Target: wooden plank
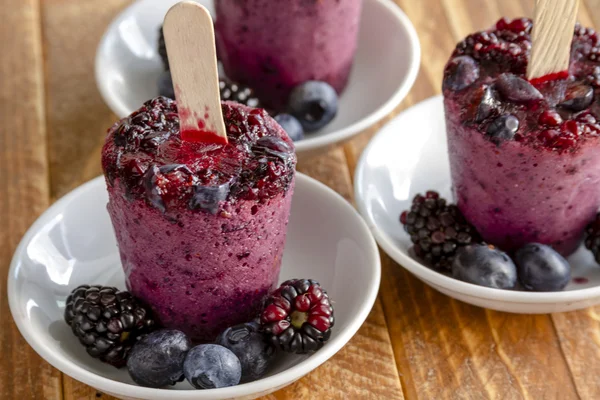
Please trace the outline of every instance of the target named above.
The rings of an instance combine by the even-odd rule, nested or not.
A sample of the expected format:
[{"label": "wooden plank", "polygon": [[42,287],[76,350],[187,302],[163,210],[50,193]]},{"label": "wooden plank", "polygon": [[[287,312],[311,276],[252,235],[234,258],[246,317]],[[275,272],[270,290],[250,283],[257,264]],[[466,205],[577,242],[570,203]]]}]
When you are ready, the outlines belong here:
[{"label": "wooden plank", "polygon": [[[405,394],[408,399],[475,399],[499,398],[514,399],[528,398],[535,399],[547,398],[578,399],[577,393],[557,339],[551,319],[547,316],[514,315],[486,310],[459,302],[437,292],[416,279],[384,254],[382,290],[380,294]],[[500,18],[499,8],[515,17],[522,11],[522,5],[516,1],[442,0],[442,8],[436,6],[438,2],[428,0],[429,5],[408,0],[395,0],[415,23],[424,50],[421,73],[405,105],[440,92],[443,67],[456,42],[472,31],[490,26]],[[363,138],[351,142],[344,148],[349,160],[353,163],[364,147]]]},{"label": "wooden plank", "polygon": [[[60,0],[46,0],[42,2],[43,38],[46,62],[48,152],[50,170],[51,198],[56,199],[80,184],[100,174],[100,151],[106,130],[117,119],[104,103],[96,87],[94,76],[94,62],[96,47],[105,29],[117,13],[132,1],[130,0],[104,0],[101,5],[97,1],[83,0],[74,1]],[[64,400],[100,399],[105,400],[113,400],[113,398],[64,375],[63,380]]]},{"label": "wooden plank", "polygon": [[104,0],[100,6],[97,1],[87,0],[74,1],[66,0],[46,0],[42,2],[43,35],[46,60],[47,96],[47,118],[51,183],[51,194],[54,199],[60,197],[81,183],[100,174],[100,150],[107,130],[116,119],[102,99],[97,89],[94,77],[94,63],[96,48],[104,31],[117,13],[132,1],[130,0]]},{"label": "wooden plank", "polygon": [[[573,377],[580,399],[600,399],[600,378],[595,371],[600,371],[600,305],[586,310],[567,313],[553,314],[552,317],[562,350]],[[600,24],[600,0],[586,0],[581,2],[580,6],[579,21],[585,26],[599,28]]]},{"label": "wooden plank", "polygon": [[0,346],[2,357],[0,372],[0,399],[62,399],[61,374],[39,358],[20,335],[10,315],[6,290],[9,264],[17,244],[28,227],[47,206],[49,201],[48,174],[46,158],[46,140],[44,104],[43,59],[41,42],[39,4],[36,0],[11,1],[1,0],[0,5],[0,51],[3,55],[0,59],[0,185],[2,191],[0,198],[0,272],[0,319],[4,321],[0,334]]}]

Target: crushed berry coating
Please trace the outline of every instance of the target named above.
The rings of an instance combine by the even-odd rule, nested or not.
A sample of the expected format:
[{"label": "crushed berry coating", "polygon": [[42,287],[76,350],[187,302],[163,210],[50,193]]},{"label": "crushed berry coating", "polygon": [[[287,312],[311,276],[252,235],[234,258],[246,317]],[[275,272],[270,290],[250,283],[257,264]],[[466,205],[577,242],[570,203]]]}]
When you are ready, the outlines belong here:
[{"label": "crushed berry coating", "polygon": [[600,135],[600,47],[597,33],[591,29],[576,25],[571,49],[571,62],[567,79],[556,79],[534,84],[527,81],[525,76],[531,50],[531,39],[532,21],[526,18],[510,20],[502,18],[490,29],[469,35],[457,45],[444,71],[443,93],[446,98],[459,105],[460,118],[463,124],[474,127],[484,135],[488,132],[488,139],[499,144],[497,136],[489,135],[490,130],[494,131],[502,122],[499,118],[517,118],[519,128],[509,135],[502,132],[501,137],[523,143],[527,146],[561,152],[573,152],[578,150],[585,141],[597,139]]},{"label": "crushed berry coating", "polygon": [[224,145],[185,142],[181,140],[177,105],[175,101],[164,97],[158,97],[147,102],[137,111],[115,124],[108,132],[102,154],[102,165],[109,185],[123,185],[128,199],[144,199],[151,205],[164,212],[182,207],[216,213],[224,202],[233,203],[238,200],[250,200],[262,203],[288,190],[293,179],[296,162],[293,143],[275,121],[262,109],[255,109],[230,102],[223,102],[222,107],[229,143]]}]

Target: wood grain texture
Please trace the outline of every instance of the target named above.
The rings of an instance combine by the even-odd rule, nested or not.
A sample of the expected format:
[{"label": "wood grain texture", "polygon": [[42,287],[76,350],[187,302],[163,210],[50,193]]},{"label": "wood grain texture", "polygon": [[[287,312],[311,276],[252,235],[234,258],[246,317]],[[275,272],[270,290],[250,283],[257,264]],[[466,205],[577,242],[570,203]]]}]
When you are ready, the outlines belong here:
[{"label": "wood grain texture", "polygon": [[550,74],[568,71],[570,62],[570,52],[576,18],[579,4],[579,0],[536,0],[534,11],[531,54],[527,70],[527,79],[541,78]]},{"label": "wood grain texture", "polygon": [[60,374],[39,358],[20,335],[10,315],[6,293],[6,287],[9,265],[13,253],[21,237],[29,226],[49,204],[48,172],[46,154],[46,140],[44,98],[43,59],[41,41],[39,3],[34,0],[14,2],[2,0],[0,6],[0,53],[4,55],[0,59],[0,186],[2,190],[0,197],[0,317],[3,322],[0,332],[0,350],[2,357],[0,364],[0,399],[62,399]]},{"label": "wood grain texture", "polygon": [[46,61],[46,74],[48,147],[51,181],[51,194],[53,199],[57,199],[81,183],[101,174],[100,151],[107,130],[116,119],[102,99],[96,87],[94,76],[94,60],[97,46],[104,31],[114,16],[133,0],[103,0],[102,4],[92,0],[43,0],[42,5],[42,19],[44,52]]},{"label": "wood grain texture", "polygon": [[[323,399],[600,399],[600,306],[581,311],[547,316],[521,316],[485,310],[450,299],[423,284],[382,253],[383,277],[379,298],[367,321],[348,345],[323,366],[291,386],[271,395],[265,399]],[[6,272],[14,248],[31,222],[55,199],[81,183],[101,173],[99,159],[105,131],[117,119],[104,104],[96,89],[93,73],[96,46],[108,22],[132,0],[104,0],[100,6],[97,0],[0,0],[0,37],[12,39],[0,41],[4,56],[0,57],[0,184],[5,190],[0,196],[0,232],[3,245],[0,249],[0,318],[9,318],[5,292]],[[420,76],[405,101],[389,116],[344,146],[300,164],[299,170],[318,179],[352,202],[351,177],[359,155],[378,128],[400,111],[440,91],[443,67],[454,45],[467,34],[490,26],[502,16],[514,17],[533,14],[534,0],[394,0],[410,17],[418,32],[423,52]],[[11,323],[0,328],[0,347],[4,356],[0,370],[0,399],[88,400],[113,398],[59,373],[44,362],[29,348]],[[583,24],[600,26],[600,0],[582,0],[578,18]]]},{"label": "wood grain texture", "polygon": [[163,27],[169,62],[178,106],[182,140],[204,141],[222,143],[227,143],[228,140],[220,102],[219,81],[213,21],[209,12],[206,8],[194,2],[186,1],[174,5],[166,14]]}]

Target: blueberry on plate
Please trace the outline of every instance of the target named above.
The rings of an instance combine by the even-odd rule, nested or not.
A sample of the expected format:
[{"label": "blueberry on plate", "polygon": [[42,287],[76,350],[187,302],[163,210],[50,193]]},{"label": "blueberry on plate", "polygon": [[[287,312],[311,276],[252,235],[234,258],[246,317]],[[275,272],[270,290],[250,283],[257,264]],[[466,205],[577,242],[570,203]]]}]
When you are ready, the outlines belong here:
[{"label": "blueberry on plate", "polygon": [[158,388],[174,384],[179,381],[183,380],[183,365],[186,354],[191,347],[191,342],[183,332],[175,330],[158,330],[144,337],[135,344],[132,349],[127,361],[127,365],[128,371],[132,379],[138,384],[145,387]]},{"label": "blueberry on plate", "polygon": [[236,355],[230,350],[220,345],[212,344],[204,344],[192,348],[188,353],[185,359],[183,366],[185,376],[189,383],[199,389],[209,389],[233,386],[239,384],[242,374],[242,369],[240,361]]},{"label": "blueberry on plate", "polygon": [[250,322],[228,328],[217,337],[216,343],[225,347],[232,351],[239,359],[241,364],[242,372],[241,382],[250,382],[261,378],[265,373],[276,353],[276,349],[272,344],[268,342],[265,336],[260,330],[260,325],[254,322]]},{"label": "blueberry on plate", "polygon": [[296,117],[303,127],[305,131],[311,132],[322,128],[333,120],[338,110],[338,97],[336,92],[330,84],[320,81],[307,81],[295,87],[290,96],[288,107],[291,114]]},{"label": "blueberry on plate", "polygon": [[167,71],[163,71],[159,77],[157,82],[159,95],[167,97],[171,99],[175,99],[174,88],[171,73],[168,69]]},{"label": "blueberry on plate", "polygon": [[304,139],[304,130],[301,124],[298,119],[289,114],[283,113],[275,116],[274,118],[281,126],[286,132],[291,139],[295,142]]},{"label": "blueberry on plate", "polygon": [[565,258],[549,246],[536,243],[532,243],[526,245],[515,252],[515,261],[517,265],[519,280],[526,289],[534,291],[560,291],[567,285],[571,278],[571,269],[569,264]]},{"label": "blueberry on plate", "polygon": [[517,275],[516,266],[507,254],[487,245],[479,244],[475,244],[460,248],[457,253],[452,265],[452,274],[454,278],[471,283],[492,288],[505,289],[512,289],[516,285],[517,279]]}]

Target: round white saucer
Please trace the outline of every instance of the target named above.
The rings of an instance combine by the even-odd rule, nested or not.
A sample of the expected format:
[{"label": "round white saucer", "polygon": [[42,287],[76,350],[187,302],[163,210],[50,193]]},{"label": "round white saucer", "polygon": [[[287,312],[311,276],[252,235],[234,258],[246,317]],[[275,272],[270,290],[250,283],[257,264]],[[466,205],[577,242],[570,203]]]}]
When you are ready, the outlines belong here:
[{"label": "round white saucer", "polygon": [[316,278],[327,290],[335,304],[336,322],[330,341],[316,353],[309,356],[281,355],[263,379],[233,387],[198,391],[183,382],[170,389],[145,388],[134,385],[125,369],[117,370],[90,357],[76,339],[63,319],[65,300],[72,289],[83,283],[102,284],[124,288],[124,278],[112,226],[106,208],[108,198],[103,177],[99,177],[81,186],[59,200],[36,221],[23,238],[14,255],[8,277],[8,295],[11,312],[20,332],[37,353],[62,372],[101,391],[120,398],[156,400],[253,398],[270,393],[295,381],[325,362],[345,345],[364,322],[376,299],[380,281],[380,264],[377,246],[364,221],[349,203],[328,187],[298,172],[280,280],[295,278]]},{"label": "round white saucer", "polygon": [[573,281],[561,292],[532,292],[499,290],[466,283],[435,271],[422,264],[412,255],[410,238],[399,221],[400,212],[409,208],[414,195],[431,189],[439,191],[442,196],[451,199],[451,183],[448,158],[442,97],[436,96],[408,109],[384,126],[366,148],[358,164],[355,176],[355,196],[359,210],[366,220],[380,246],[397,262],[426,283],[443,293],[468,303],[496,310],[520,313],[547,313],[573,310],[583,308],[600,303],[600,268],[595,262],[591,253],[582,247],[568,259],[572,267]]},{"label": "round white saucer", "polygon": [[[296,143],[296,151],[300,157],[324,151],[334,145],[347,140],[372,125],[391,112],[408,93],[416,78],[420,62],[420,44],[413,25],[399,7],[390,0],[364,0],[359,43],[354,66],[349,83],[340,100],[339,112],[335,119],[322,130],[307,135],[305,139]],[[179,0],[139,0],[123,11],[109,26],[97,50],[95,70],[97,85],[105,101],[116,115],[121,118],[130,114],[141,106],[143,102],[158,95],[156,81],[162,70],[160,58],[157,52],[158,31],[166,11]],[[196,0],[212,11],[214,0]]]}]

